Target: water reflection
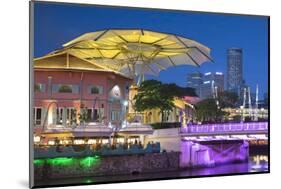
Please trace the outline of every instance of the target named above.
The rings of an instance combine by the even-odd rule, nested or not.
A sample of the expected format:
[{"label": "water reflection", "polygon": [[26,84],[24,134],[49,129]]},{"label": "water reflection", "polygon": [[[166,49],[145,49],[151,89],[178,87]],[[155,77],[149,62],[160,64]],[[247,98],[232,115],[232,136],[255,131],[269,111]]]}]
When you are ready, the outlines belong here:
[{"label": "water reflection", "polygon": [[144,174],[130,175],[119,175],[107,177],[84,177],[80,178],[62,179],[49,180],[45,182],[41,181],[35,185],[50,185],[48,186],[55,185],[67,184],[88,183],[96,183],[107,182],[122,181],[145,180],[157,179],[172,178],[178,177],[199,176],[213,175],[228,174],[242,173],[255,172],[268,172],[268,155],[256,155],[254,156],[250,156],[249,163],[239,163],[222,165],[208,168],[201,168],[170,172],[164,172]]},{"label": "water reflection", "polygon": [[257,155],[252,157],[251,156],[251,161],[249,163],[250,172],[257,172],[268,171],[268,156],[266,155]]}]

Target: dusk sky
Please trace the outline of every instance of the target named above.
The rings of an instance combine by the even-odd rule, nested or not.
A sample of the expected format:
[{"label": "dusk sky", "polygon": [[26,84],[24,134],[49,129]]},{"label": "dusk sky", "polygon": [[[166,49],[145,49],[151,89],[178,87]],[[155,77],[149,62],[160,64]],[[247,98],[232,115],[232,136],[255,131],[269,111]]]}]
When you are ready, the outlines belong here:
[{"label": "dusk sky", "polygon": [[226,74],[226,69],[227,61],[226,52],[227,48],[236,47],[243,49],[243,78],[250,87],[253,92],[257,83],[260,88],[260,96],[261,98],[268,88],[268,33],[267,29],[268,22],[267,17],[253,16],[243,16],[205,13],[185,12],[157,10],[103,7],[74,5],[66,4],[51,4],[35,2],[35,41],[34,45],[35,47],[34,56],[37,57],[44,55],[56,49],[61,48],[63,44],[85,33],[100,30],[112,28],[139,28],[162,32],[171,33],[192,39],[201,43],[211,48],[211,55],[215,62],[206,62],[199,68],[187,65],[170,68],[160,73],[159,77],[155,78],[164,82],[174,82],[181,86],[186,86],[187,79],[187,74],[195,71],[206,72],[220,71]]}]

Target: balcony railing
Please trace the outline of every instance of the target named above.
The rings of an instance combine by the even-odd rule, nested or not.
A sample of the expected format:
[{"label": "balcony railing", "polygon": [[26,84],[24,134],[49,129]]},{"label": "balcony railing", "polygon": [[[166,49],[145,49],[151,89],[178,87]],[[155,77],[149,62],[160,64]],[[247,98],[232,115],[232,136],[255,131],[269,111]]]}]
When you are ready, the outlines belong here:
[{"label": "balcony railing", "polygon": [[181,128],[180,131],[182,133],[215,133],[222,132],[220,133],[229,132],[249,131],[267,131],[268,129],[268,122],[253,122],[249,123],[225,123],[219,124],[221,123],[215,124],[211,124],[195,125],[191,125],[184,128]]}]

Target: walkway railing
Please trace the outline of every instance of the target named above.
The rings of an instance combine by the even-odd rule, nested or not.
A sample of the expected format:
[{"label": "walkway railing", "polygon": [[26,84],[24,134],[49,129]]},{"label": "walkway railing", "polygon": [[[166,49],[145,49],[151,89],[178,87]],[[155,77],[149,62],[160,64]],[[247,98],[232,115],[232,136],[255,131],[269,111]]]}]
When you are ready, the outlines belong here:
[{"label": "walkway railing", "polygon": [[194,125],[190,125],[184,128],[181,128],[180,131],[182,133],[191,133],[189,134],[196,133],[227,133],[243,131],[247,132],[248,131],[267,131],[268,129],[268,122],[251,122],[249,123],[222,123],[212,124]]}]

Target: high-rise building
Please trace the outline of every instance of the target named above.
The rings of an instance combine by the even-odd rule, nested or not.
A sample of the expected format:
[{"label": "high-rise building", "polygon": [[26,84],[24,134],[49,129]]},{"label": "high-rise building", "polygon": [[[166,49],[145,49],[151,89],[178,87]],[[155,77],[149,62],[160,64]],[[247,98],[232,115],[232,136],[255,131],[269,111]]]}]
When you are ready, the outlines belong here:
[{"label": "high-rise building", "polygon": [[238,95],[240,95],[240,91],[243,84],[243,73],[242,66],[243,68],[242,55],[242,49],[240,48],[231,48],[227,50],[227,90],[235,92],[237,92]]},{"label": "high-rise building", "polygon": [[197,95],[199,98],[201,95],[201,91],[200,87],[201,89],[202,79],[202,75],[203,77],[202,73],[198,72],[194,72],[196,73],[192,73],[188,74],[187,79],[187,87],[189,87],[194,88]]},{"label": "high-rise building", "polygon": [[201,95],[200,97],[204,99],[205,98],[210,98],[214,97],[216,93],[218,93],[222,91],[224,91],[224,74],[221,72],[216,72],[210,73],[212,72],[208,72],[203,75],[202,80],[203,82],[201,86]]}]

